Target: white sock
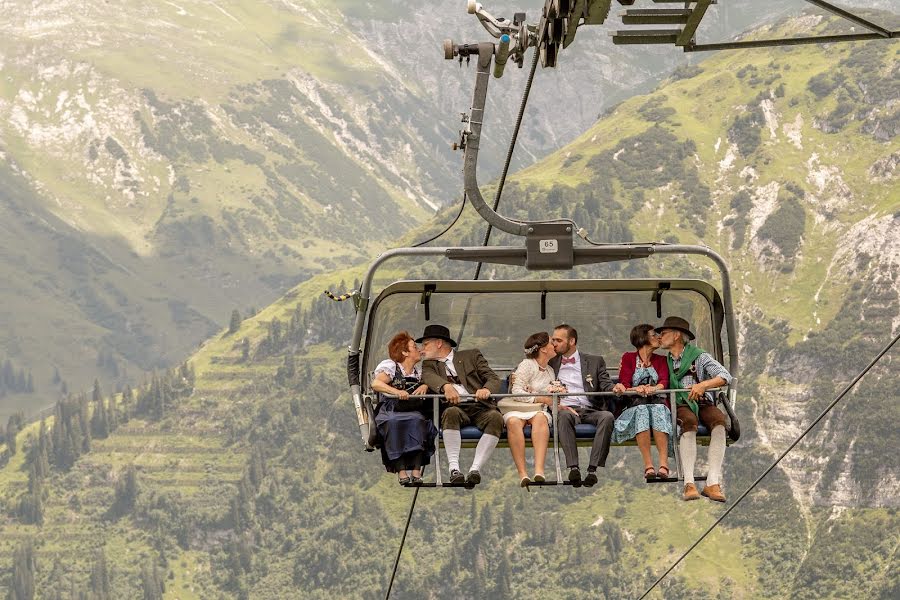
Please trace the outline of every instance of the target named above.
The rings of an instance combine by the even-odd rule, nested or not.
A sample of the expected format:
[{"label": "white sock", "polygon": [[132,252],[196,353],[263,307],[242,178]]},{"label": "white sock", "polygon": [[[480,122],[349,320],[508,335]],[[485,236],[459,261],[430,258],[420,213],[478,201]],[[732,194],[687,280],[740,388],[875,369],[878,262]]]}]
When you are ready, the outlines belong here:
[{"label": "white sock", "polygon": [[684,477],[684,483],[694,483],[694,469],[696,458],[696,432],[683,432],[679,445],[679,450],[681,461],[681,466]]},{"label": "white sock", "polygon": [[724,426],[718,426],[712,429],[708,455],[709,469],[707,480],[707,485],[714,485],[721,484],[722,478],[722,469],[726,445],[726,432]]},{"label": "white sock", "polygon": [[485,464],[490,457],[499,440],[500,439],[496,436],[484,433],[480,439],[476,447],[475,456],[471,469],[480,471],[483,464]]},{"label": "white sock", "polygon": [[443,434],[444,445],[447,456],[449,468],[449,471],[455,470],[459,470],[459,460],[461,444],[461,435],[459,430],[444,429]]}]

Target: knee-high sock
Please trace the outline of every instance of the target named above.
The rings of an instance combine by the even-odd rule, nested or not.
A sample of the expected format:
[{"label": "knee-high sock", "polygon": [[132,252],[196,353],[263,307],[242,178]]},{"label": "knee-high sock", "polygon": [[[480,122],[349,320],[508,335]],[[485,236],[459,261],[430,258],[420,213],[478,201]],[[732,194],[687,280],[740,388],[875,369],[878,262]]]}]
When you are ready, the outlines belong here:
[{"label": "knee-high sock", "polygon": [[461,435],[459,430],[444,429],[443,434],[443,438],[450,471],[455,470],[453,469],[459,470],[459,460],[461,444]]},{"label": "knee-high sock", "polygon": [[696,432],[691,431],[683,433],[679,444],[679,450],[681,461],[681,466],[684,477],[685,484],[690,483],[694,483],[694,469],[696,458]]},{"label": "knee-high sock", "polygon": [[709,470],[707,480],[708,485],[722,484],[722,470],[726,445],[726,432],[724,426],[717,426],[712,430],[708,456]]},{"label": "knee-high sock", "polygon": [[490,457],[499,440],[500,439],[496,436],[484,433],[480,439],[476,447],[475,456],[472,466],[472,470],[480,470]]}]

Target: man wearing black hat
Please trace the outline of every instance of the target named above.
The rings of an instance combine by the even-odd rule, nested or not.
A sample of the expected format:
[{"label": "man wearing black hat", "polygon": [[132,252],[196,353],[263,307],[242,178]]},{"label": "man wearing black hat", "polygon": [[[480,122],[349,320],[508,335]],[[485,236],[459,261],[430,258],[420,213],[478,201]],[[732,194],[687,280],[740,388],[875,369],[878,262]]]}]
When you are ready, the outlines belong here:
[{"label": "man wearing black hat", "polygon": [[671,388],[683,388],[691,391],[676,393],[677,419],[681,424],[682,432],[679,450],[685,485],[683,495],[683,500],[695,500],[700,498],[694,479],[694,470],[696,458],[696,435],[699,423],[703,423],[711,432],[709,451],[709,471],[702,495],[719,502],[725,502],[725,497],[721,489],[722,473],[726,443],[725,416],[715,405],[712,394],[706,390],[730,384],[733,379],[732,375],[708,353],[691,343],[695,338],[687,320],[671,315],[656,329],[660,336],[660,346],[668,350],[669,379]]},{"label": "man wearing black hat", "polygon": [[[455,350],[457,344],[450,336],[448,328],[442,325],[427,325],[422,336],[415,341],[422,344],[425,358],[423,363],[421,381],[428,386],[433,393],[443,393],[450,406],[443,411],[441,421],[444,442],[449,464],[451,483],[478,484],[481,480],[480,471],[496,446],[502,433],[503,421],[501,414],[490,395],[500,392],[501,381],[478,349]],[[471,423],[484,432],[476,447],[474,460],[467,477],[463,477],[459,467],[459,458],[461,446],[460,427]],[[460,394],[475,396],[477,402],[460,404]]]}]

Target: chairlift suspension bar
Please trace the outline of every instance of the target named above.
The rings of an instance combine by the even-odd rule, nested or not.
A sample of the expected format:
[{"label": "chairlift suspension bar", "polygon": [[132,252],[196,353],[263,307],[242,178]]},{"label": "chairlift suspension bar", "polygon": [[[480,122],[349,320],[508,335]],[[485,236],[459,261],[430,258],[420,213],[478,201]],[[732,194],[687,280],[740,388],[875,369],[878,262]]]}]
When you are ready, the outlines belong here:
[{"label": "chairlift suspension bar", "polygon": [[713,0],[699,0],[696,5],[692,10],[687,22],[676,40],[676,46],[685,46],[689,44],[693,41],[696,31],[709,6],[713,3]]},{"label": "chairlift suspension bar", "polygon": [[890,38],[892,32],[853,13],[836,6],[831,3],[820,0],[805,0],[806,2],[814,5],[822,9],[835,14],[847,20],[857,24],[879,34],[883,38]]},{"label": "chairlift suspension bar", "polygon": [[[862,34],[846,34],[776,39],[754,40],[699,44],[691,44],[684,47],[685,52],[713,51],[735,49],[756,48],[813,44],[878,40],[886,39],[881,34],[873,33],[866,33]],[[887,37],[891,39],[900,38],[900,31],[890,31]]]},{"label": "chairlift suspension bar", "polygon": [[514,222],[498,214],[488,206],[479,188],[477,177],[477,164],[488,85],[490,78],[490,68],[495,47],[493,43],[480,43],[478,47],[478,55],[475,87],[469,121],[469,127],[465,137],[464,172],[465,191],[473,207],[490,225],[508,233],[519,236],[526,236],[527,224]]}]

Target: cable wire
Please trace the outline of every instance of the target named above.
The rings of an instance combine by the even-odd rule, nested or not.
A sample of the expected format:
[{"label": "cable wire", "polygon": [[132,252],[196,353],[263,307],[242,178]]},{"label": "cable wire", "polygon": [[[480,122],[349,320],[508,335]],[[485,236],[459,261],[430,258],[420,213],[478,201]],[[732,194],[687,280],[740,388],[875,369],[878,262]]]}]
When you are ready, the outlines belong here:
[{"label": "cable wire", "polygon": [[780,462],[837,404],[900,339],[899,333],[840,393],[826,408],[799,436],[738,498],[665,572],[641,595],[639,600],[646,598],[650,592],[684,560],[690,552],[694,550],[737,506]]},{"label": "cable wire", "polygon": [[462,213],[466,203],[467,196],[465,192],[463,192],[462,199],[459,210],[456,216],[450,224],[442,231],[436,235],[431,238],[421,242],[415,244],[411,247],[419,247],[431,242],[439,238],[452,228],[456,224]]},{"label": "cable wire", "polygon": [[389,599],[393,584],[398,568],[400,559],[405,542],[406,537],[416,503],[420,488],[416,487],[411,503],[401,541],[394,564],[390,580],[385,595],[385,600]]}]

